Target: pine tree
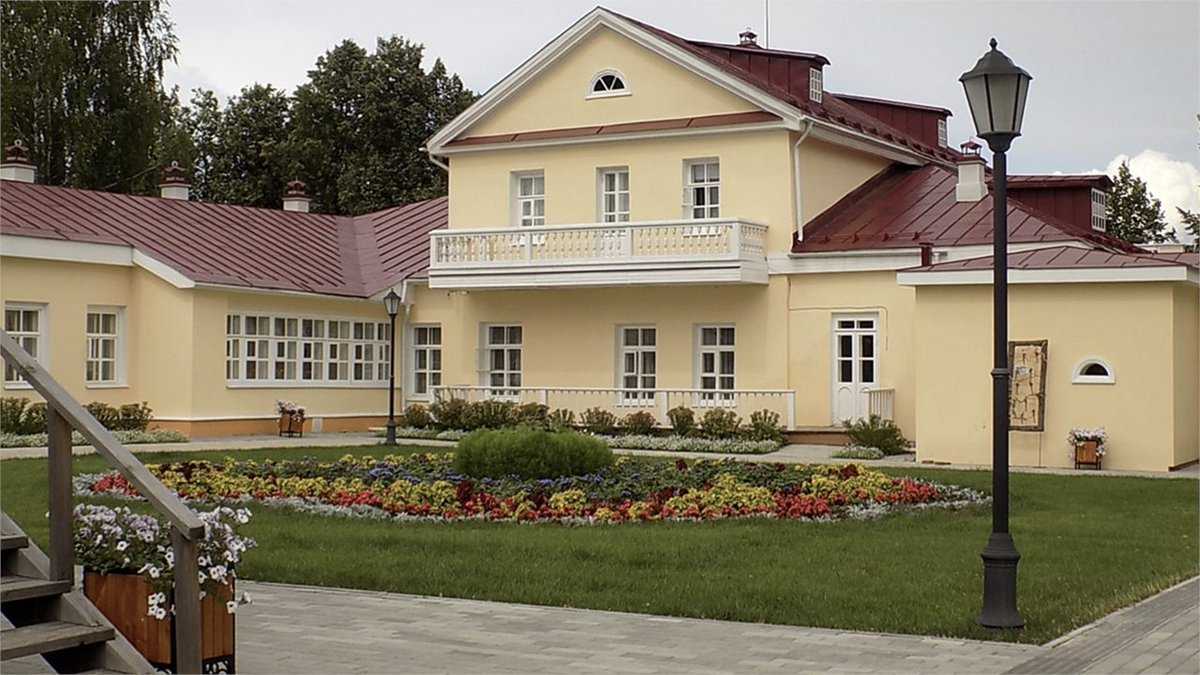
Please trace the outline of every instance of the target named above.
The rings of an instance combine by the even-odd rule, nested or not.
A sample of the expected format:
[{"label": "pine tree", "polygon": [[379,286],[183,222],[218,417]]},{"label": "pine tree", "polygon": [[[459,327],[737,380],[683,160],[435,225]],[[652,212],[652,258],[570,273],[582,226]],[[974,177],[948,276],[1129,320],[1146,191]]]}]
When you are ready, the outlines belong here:
[{"label": "pine tree", "polygon": [[1169,227],[1162,209],[1161,202],[1150,194],[1144,181],[1132,175],[1127,162],[1123,162],[1119,168],[1113,187],[1108,196],[1107,219],[1107,233],[1134,244],[1161,243],[1175,240],[1174,231]]}]

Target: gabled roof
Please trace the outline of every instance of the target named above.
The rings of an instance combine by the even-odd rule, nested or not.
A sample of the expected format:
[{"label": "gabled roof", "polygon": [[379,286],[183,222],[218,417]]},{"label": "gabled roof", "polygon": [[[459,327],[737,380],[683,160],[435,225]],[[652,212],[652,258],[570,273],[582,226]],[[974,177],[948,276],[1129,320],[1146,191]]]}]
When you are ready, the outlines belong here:
[{"label": "gabled roof", "polygon": [[[356,218],[126,195],[7,181],[0,182],[0,234],[49,240],[129,246],[195,283],[249,288],[305,292],[348,297],[366,297],[404,278],[423,276],[428,263],[428,231],[447,225],[447,200],[443,197]],[[412,255],[419,248],[424,255]]]},{"label": "gabled roof", "polygon": [[[923,242],[939,246],[989,245],[992,241],[993,201],[990,194],[977,202],[958,202],[956,198],[957,173],[940,166],[932,165],[913,169],[894,164],[878,174],[805,225],[802,240],[793,245],[793,253],[823,252],[916,247]],[[1097,232],[1085,232],[1052,216],[1040,212],[1014,199],[1009,199],[1008,235],[1010,244],[1075,241],[1117,252],[1136,254],[1145,253],[1142,248]]]}]

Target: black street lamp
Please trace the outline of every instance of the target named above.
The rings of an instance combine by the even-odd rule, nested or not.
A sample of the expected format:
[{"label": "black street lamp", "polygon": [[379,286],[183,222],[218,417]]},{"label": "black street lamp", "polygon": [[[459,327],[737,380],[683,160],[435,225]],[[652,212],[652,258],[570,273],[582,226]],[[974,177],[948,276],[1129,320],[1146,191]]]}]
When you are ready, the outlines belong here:
[{"label": "black street lamp", "polygon": [[392,288],[383,298],[386,311],[390,318],[389,359],[389,409],[385,445],[396,446],[396,423],[394,415],[395,409],[395,369],[396,319],[401,302],[401,298]]},{"label": "black street lamp", "polygon": [[994,629],[1020,629],[1024,625],[1016,606],[1018,552],[1009,531],[1009,409],[1010,369],[1007,352],[1008,327],[1007,294],[1007,178],[1006,153],[1013,139],[1019,136],[1031,76],[996,48],[995,38],[990,41],[991,50],[981,57],[974,68],[960,76],[978,135],[986,141],[994,154],[993,188],[994,268],[994,361],[991,373],[993,380],[993,513],[992,533],[981,555],[984,567],[983,606],[977,620],[980,625]]}]

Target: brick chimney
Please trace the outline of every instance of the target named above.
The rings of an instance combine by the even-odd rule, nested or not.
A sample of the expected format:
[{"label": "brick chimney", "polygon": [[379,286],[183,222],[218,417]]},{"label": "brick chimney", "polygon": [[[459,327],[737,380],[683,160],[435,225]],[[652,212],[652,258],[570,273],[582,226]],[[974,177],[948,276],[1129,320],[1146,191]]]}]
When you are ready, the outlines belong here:
[{"label": "brick chimney", "polygon": [[956,201],[961,202],[979,202],[989,193],[985,181],[985,164],[983,159],[980,155],[981,146],[973,141],[969,140],[960,145],[964,157],[958,161],[958,182],[956,188]]},{"label": "brick chimney", "polygon": [[283,197],[283,209],[287,211],[303,212],[305,213],[309,212],[310,199],[305,192],[307,185],[305,182],[298,180],[287,181]]},{"label": "brick chimney", "polygon": [[0,179],[29,183],[34,183],[36,179],[36,168],[29,159],[29,148],[20,140],[15,140],[13,144],[4,147],[3,161],[0,165]]},{"label": "brick chimney", "polygon": [[179,166],[178,161],[172,161],[170,165],[164,169],[163,179],[159,185],[161,198],[188,201],[190,196],[190,184],[186,174],[186,170]]},{"label": "brick chimney", "polygon": [[745,31],[739,33],[739,37],[740,41],[738,46],[745,48],[760,48],[756,40],[757,36],[750,27],[747,27]]}]

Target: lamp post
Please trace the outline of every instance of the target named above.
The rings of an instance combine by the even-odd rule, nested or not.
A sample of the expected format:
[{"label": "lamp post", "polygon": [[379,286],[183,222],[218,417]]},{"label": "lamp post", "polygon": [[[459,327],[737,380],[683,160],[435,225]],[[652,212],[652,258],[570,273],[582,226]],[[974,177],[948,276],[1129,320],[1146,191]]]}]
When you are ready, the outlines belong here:
[{"label": "lamp post", "polygon": [[1019,136],[1031,76],[996,49],[997,43],[993,37],[990,42],[991,49],[979,59],[975,67],[960,77],[978,135],[986,141],[994,154],[993,187],[994,270],[993,293],[994,332],[993,387],[993,518],[991,535],[981,555],[984,568],[983,606],[977,620],[980,625],[994,629],[1020,629],[1024,625],[1016,607],[1017,567],[1020,557],[1009,531],[1009,418],[1010,368],[1007,351],[1008,330],[1007,293],[1007,170],[1006,153],[1013,139]]},{"label": "lamp post", "polygon": [[389,399],[388,420],[386,428],[386,438],[384,444],[393,446],[397,444],[395,435],[396,425],[394,414],[395,408],[395,365],[396,319],[401,302],[401,298],[392,288],[383,298],[386,311],[390,318],[389,359]]}]

